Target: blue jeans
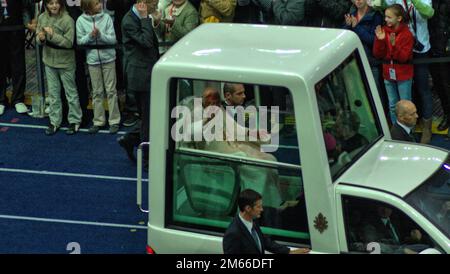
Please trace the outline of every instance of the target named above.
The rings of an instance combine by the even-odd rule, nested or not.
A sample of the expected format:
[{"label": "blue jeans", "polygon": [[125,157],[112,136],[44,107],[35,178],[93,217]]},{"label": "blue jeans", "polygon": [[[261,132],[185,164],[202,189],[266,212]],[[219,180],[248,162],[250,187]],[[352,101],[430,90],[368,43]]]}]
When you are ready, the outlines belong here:
[{"label": "blue jeans", "polygon": [[395,106],[397,102],[401,99],[410,100],[412,99],[412,79],[409,80],[399,81],[384,80],[384,82],[388,98],[391,122],[394,124],[396,121]]},{"label": "blue jeans", "polygon": [[[428,64],[414,64],[414,81],[415,89],[420,96],[421,104],[421,115],[423,119],[429,119],[432,117],[433,109],[433,104],[432,95],[428,81],[429,77],[429,69]],[[429,53],[414,53],[414,59],[419,58],[424,58],[429,57]]]}]

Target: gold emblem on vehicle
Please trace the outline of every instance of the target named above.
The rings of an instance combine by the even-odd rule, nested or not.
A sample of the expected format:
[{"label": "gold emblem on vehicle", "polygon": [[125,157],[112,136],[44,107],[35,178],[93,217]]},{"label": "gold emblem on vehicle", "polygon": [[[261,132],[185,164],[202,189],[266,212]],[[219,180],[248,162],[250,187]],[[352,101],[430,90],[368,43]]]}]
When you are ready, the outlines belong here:
[{"label": "gold emblem on vehicle", "polygon": [[314,227],[322,234],[328,227],[328,222],[325,216],[324,217],[322,213],[319,213],[316,217],[314,221]]}]

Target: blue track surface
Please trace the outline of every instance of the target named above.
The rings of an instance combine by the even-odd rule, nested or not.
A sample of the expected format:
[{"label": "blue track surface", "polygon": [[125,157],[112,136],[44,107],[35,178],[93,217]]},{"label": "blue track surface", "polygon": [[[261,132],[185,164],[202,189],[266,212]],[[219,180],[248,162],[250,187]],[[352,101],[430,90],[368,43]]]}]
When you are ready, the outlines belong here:
[{"label": "blue track surface", "polygon": [[[47,125],[47,119],[35,119],[9,111],[0,117],[0,253],[69,253],[66,247],[69,242],[76,242],[80,244],[82,253],[118,253],[122,254],[133,253],[145,253],[147,215],[138,210],[136,204],[136,166],[129,161],[121,147],[117,145],[116,138],[120,135],[100,134],[92,135],[82,132],[70,137],[62,131],[53,136],[46,136],[42,127]],[[145,182],[143,201],[147,201],[147,190]]]},{"label": "blue track surface", "polygon": [[145,253],[145,248],[146,230],[138,229],[135,231],[130,229],[120,228],[108,228],[97,226],[69,224],[53,223],[34,221],[21,221],[0,219],[0,229],[1,233],[0,242],[0,253],[5,254],[67,254],[71,252],[66,249],[68,244],[72,242],[77,242],[80,246],[80,253],[85,254],[141,254]]}]

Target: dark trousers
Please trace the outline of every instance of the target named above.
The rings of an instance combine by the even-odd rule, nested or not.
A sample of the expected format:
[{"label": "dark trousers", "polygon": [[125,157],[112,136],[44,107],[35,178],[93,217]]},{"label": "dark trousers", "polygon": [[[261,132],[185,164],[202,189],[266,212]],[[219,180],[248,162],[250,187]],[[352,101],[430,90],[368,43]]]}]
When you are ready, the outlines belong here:
[{"label": "dark trousers", "polygon": [[[416,94],[419,96],[420,100],[417,105],[420,105],[421,114],[419,115],[424,119],[428,119],[432,118],[433,110],[433,102],[432,95],[429,84],[429,64],[414,64],[414,86]],[[425,58],[429,57],[429,53],[414,53],[414,59],[421,58]]]},{"label": "dark trousers", "polygon": [[440,99],[443,111],[449,118],[450,116],[450,87],[450,63],[436,63],[430,65],[430,72],[432,77],[434,90],[435,90]]},{"label": "dark trousers", "polygon": [[9,32],[0,32],[0,104],[7,105],[6,92],[6,79],[9,71],[11,74],[13,91],[11,99],[11,105],[13,106],[17,103],[24,102],[24,96],[26,81],[25,49],[25,35],[24,31],[13,31]]},{"label": "dark trousers", "polygon": [[[138,113],[139,111],[136,98],[135,97],[135,92],[131,91],[128,90],[127,85],[127,77],[126,72],[124,68],[124,64],[126,64],[126,59],[123,50],[123,45],[116,51],[117,52],[116,65],[116,69],[119,65],[120,67],[120,73],[118,69],[116,71],[118,79],[119,77],[119,73],[123,80],[122,82],[122,86],[125,91],[125,104],[123,110],[124,115],[129,115],[134,113]],[[119,86],[119,82],[118,80],[118,84]]]},{"label": "dark trousers", "polygon": [[86,69],[85,70],[86,52],[83,50],[75,50],[76,66],[76,70],[75,74],[78,93],[80,104],[82,110],[83,116],[82,121],[82,125],[85,126],[91,122],[93,116],[92,111],[88,111],[89,98],[89,94]]},{"label": "dark trousers", "polygon": [[[150,92],[133,92],[135,96],[139,114],[141,118],[141,122],[132,128],[125,136],[126,140],[134,146],[137,147],[140,143],[149,141],[150,104]],[[144,149],[143,152],[144,162],[148,157],[148,149]]]}]

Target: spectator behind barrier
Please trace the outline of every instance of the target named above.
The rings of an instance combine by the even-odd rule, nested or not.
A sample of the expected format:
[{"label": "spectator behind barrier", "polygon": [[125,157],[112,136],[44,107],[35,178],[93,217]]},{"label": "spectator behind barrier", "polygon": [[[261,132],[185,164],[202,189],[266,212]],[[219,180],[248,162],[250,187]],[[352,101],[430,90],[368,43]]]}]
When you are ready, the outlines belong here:
[{"label": "spectator behind barrier", "polygon": [[200,15],[200,23],[208,23],[229,22],[233,22],[234,16],[237,0],[201,0],[199,11]]},{"label": "spectator behind barrier", "polygon": [[358,36],[363,44],[366,55],[368,59],[377,88],[381,96],[384,97],[382,93],[382,88],[380,84],[380,67],[381,63],[379,59],[374,58],[372,51],[375,38],[375,30],[378,25],[382,25],[383,19],[381,14],[368,5],[368,0],[353,0],[354,5],[352,7],[349,14],[345,14],[345,28],[354,31]]},{"label": "spectator behind barrier", "polygon": [[401,99],[412,100],[411,94],[413,73],[413,65],[409,63],[412,59],[412,51],[414,44],[414,38],[407,25],[407,21],[404,9],[401,5],[395,4],[385,9],[385,16],[386,26],[377,26],[375,31],[376,35],[373,51],[375,57],[384,60],[383,69],[383,77],[388,97],[391,121],[393,125],[396,121],[395,108],[395,104]]},{"label": "spectator behind barrier", "polygon": [[[388,5],[397,4],[401,5],[406,13],[409,23],[409,27],[415,38],[413,54],[415,59],[429,57],[430,43],[429,39],[428,20],[433,16],[435,12],[432,7],[432,0],[381,0],[382,4]],[[433,103],[432,96],[429,84],[429,71],[428,64],[414,64],[414,90],[416,90],[420,98],[423,133],[420,142],[423,143],[430,143],[432,135],[431,129],[432,121]]]},{"label": "spectator behind barrier", "polygon": [[63,84],[69,107],[68,119],[70,124],[66,132],[69,135],[75,134],[78,130],[81,122],[82,114],[75,82],[75,56],[73,48],[73,44],[75,35],[74,21],[66,12],[63,0],[45,0],[44,4],[47,11],[39,16],[37,30],[37,43],[43,45],[43,62],[45,66],[50,102],[50,112],[49,114],[50,124],[45,131],[45,135],[52,135],[57,132],[61,124],[62,120],[61,83]]},{"label": "spectator behind barrier", "polygon": [[[120,125],[120,114],[116,86],[116,75],[115,66],[116,52],[114,48],[109,49],[88,49],[86,53],[88,67],[92,85],[92,102],[94,111],[93,126],[87,131],[91,134],[97,133],[101,127],[105,126],[106,120],[105,111],[103,104],[105,92],[107,96],[109,117],[108,122],[110,126],[109,133],[114,134],[118,132]],[[81,0],[81,7],[84,13],[79,17],[76,23],[77,35],[77,40],[79,45],[87,45],[91,46],[104,45],[116,45],[116,37],[111,17],[102,11],[102,6],[100,0]]]},{"label": "spectator behind barrier", "polygon": [[250,0],[255,4],[262,9],[263,13],[263,23],[270,24],[285,25],[289,25],[298,26],[304,24],[305,12],[305,0],[276,1],[258,0]]},{"label": "spectator behind barrier", "polygon": [[0,7],[0,84],[0,116],[4,113],[5,109],[8,105],[6,94],[6,80],[9,71],[11,73],[12,81],[12,87],[11,106],[15,107],[16,112],[21,113],[27,113],[28,109],[24,103],[24,96],[26,81],[25,50],[25,34],[24,29],[26,25],[31,30],[35,27],[30,22],[32,15],[33,3],[28,0],[20,0],[8,1],[2,0]]},{"label": "spectator behind barrier", "polygon": [[[82,127],[87,127],[91,120],[92,116],[92,112],[88,108],[89,102],[89,98],[88,77],[86,77],[86,70],[85,66],[86,58],[86,53],[84,49],[76,49],[76,36],[74,40],[75,48],[75,60],[76,68],[75,73],[76,85],[78,93],[79,98],[80,106],[82,110],[82,121],[81,123]],[[80,1],[69,0],[65,0],[66,5],[65,6],[66,10],[71,18],[76,22],[78,18],[82,13],[80,6]],[[67,109],[67,102],[63,99],[63,110]],[[76,30],[75,32],[75,37],[76,35]]]},{"label": "spectator behind barrier", "polygon": [[[158,0],[146,0],[132,6],[131,10],[124,16],[122,23],[122,30],[125,59],[125,70],[127,73],[127,87],[129,91],[134,93],[142,121],[139,126],[135,128],[117,140],[120,146],[124,148],[129,158],[134,161],[134,150],[140,143],[149,141],[150,105],[151,72],[154,65],[157,61],[159,57],[159,45],[157,37],[153,29],[154,24],[152,20],[159,21],[161,15],[156,11]],[[144,166],[148,166],[148,150],[144,150],[143,154],[144,158]]]},{"label": "spectator behind barrier", "polygon": [[[432,57],[450,57],[450,0],[435,0],[433,2],[434,16],[429,21],[430,40]],[[433,88],[440,100],[444,114],[437,128],[440,131],[446,130],[450,124],[450,65],[449,61],[444,63],[440,63],[430,64],[430,70],[433,81]]]},{"label": "spectator behind barrier", "polygon": [[[198,26],[199,22],[199,15],[196,9],[192,5],[189,1],[185,0],[173,0],[172,3],[165,8],[162,13],[162,19],[158,22],[154,22],[157,26],[157,31],[163,39],[162,40],[171,44],[175,43],[185,35],[191,31]],[[166,46],[161,53],[162,54],[167,51],[170,46]]]},{"label": "spectator behind barrier", "polygon": [[117,83],[116,87],[118,91],[118,95],[124,94],[125,100],[122,111],[122,115],[123,119],[122,124],[127,127],[135,125],[138,121],[137,105],[133,94],[127,90],[126,85],[126,78],[124,74],[124,63],[125,63],[123,50],[122,37],[121,23],[124,16],[131,8],[135,2],[135,0],[108,0],[106,3],[106,8],[109,10],[114,11],[114,27],[116,35],[118,46],[116,49],[116,75]]},{"label": "spectator behind barrier", "polygon": [[305,25],[314,27],[337,28],[341,27],[344,22],[344,16],[349,10],[351,5],[351,1],[347,0],[305,0]]}]

